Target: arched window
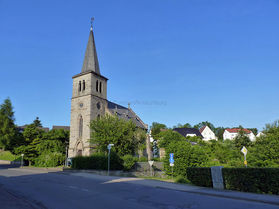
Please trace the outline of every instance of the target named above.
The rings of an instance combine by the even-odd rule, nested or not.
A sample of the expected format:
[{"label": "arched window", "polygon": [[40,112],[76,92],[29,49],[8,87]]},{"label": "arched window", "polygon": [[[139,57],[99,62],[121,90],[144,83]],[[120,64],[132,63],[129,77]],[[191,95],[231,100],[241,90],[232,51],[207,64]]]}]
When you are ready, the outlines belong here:
[{"label": "arched window", "polygon": [[83,80],[83,92],[85,89],[85,80]]},{"label": "arched window", "polygon": [[96,82],[96,90],[98,93],[98,79]]},{"label": "arched window", "polygon": [[83,131],[83,119],[81,115],[79,118],[79,137],[82,137]]},{"label": "arched window", "polygon": [[81,89],[81,81],[79,81],[79,85],[78,90],[80,93]]},{"label": "arched window", "polygon": [[99,88],[100,94],[102,91],[102,82],[100,82]]}]

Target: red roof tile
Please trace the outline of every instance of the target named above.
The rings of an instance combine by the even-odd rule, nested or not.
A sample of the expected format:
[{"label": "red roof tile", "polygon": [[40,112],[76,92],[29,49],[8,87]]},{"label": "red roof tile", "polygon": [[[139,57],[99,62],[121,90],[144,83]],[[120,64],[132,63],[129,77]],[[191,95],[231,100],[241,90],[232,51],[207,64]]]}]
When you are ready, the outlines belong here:
[{"label": "red roof tile", "polygon": [[242,130],[246,133],[249,134],[251,133],[251,131],[247,129],[233,128],[231,129],[226,129],[228,132],[233,133],[237,133]]}]

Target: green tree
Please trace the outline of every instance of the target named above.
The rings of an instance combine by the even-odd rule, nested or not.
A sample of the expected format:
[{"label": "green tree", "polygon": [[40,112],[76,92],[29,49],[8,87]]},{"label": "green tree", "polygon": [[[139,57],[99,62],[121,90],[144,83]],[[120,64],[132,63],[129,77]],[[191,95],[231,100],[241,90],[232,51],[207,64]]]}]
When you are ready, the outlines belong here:
[{"label": "green tree", "polygon": [[275,122],[271,124],[267,124],[265,129],[264,131],[264,135],[260,137],[258,137],[252,147],[249,148],[247,156],[248,166],[259,167],[279,167],[279,121],[275,121]]},{"label": "green tree", "polygon": [[185,140],[187,139],[180,134],[172,130],[167,130],[162,132],[157,135],[158,139],[158,145],[160,148],[164,148],[168,147],[169,144],[173,142],[183,141],[187,141]]},{"label": "green tree", "polygon": [[167,126],[164,124],[159,123],[155,122],[153,122],[151,128],[151,134],[154,139],[156,139],[156,136],[160,133],[162,129],[167,129]]},{"label": "green tree", "polygon": [[233,141],[235,145],[235,147],[239,149],[240,150],[243,146],[247,147],[251,145],[251,142],[249,138],[243,129],[241,129],[238,133],[236,137],[235,137]]},{"label": "green tree", "polygon": [[0,147],[4,149],[5,150],[11,150],[13,149],[13,145],[17,144],[20,138],[20,135],[14,123],[15,119],[14,117],[14,113],[11,101],[8,97],[8,99],[5,99],[3,104],[1,104],[0,109]]},{"label": "green tree", "polygon": [[199,129],[203,127],[204,126],[208,126],[214,133],[215,131],[215,126],[211,123],[207,121],[202,121],[204,122],[201,122],[193,126],[193,128]]},{"label": "green tree", "polygon": [[164,162],[164,167],[166,171],[166,173],[170,175],[171,173],[171,168],[169,164],[169,155],[170,153],[174,153],[174,172],[175,176],[181,175],[186,177],[186,171],[187,167],[200,167],[207,163],[208,159],[208,157],[202,146],[196,145],[192,145],[188,142],[184,140],[185,141],[174,141],[169,144],[166,149],[166,156]]},{"label": "green tree", "polygon": [[139,147],[140,140],[138,137],[137,127],[131,120],[127,121],[123,119],[119,119],[118,117],[109,115],[105,115],[105,116],[95,120],[91,121],[90,127],[92,132],[90,142],[95,145],[98,151],[103,152],[107,152],[107,144],[114,144],[113,150],[118,154],[122,156],[129,154],[134,155]]},{"label": "green tree", "polygon": [[40,122],[39,117],[35,117],[37,118],[33,121],[33,123],[35,126],[36,127],[42,127],[41,120]]}]

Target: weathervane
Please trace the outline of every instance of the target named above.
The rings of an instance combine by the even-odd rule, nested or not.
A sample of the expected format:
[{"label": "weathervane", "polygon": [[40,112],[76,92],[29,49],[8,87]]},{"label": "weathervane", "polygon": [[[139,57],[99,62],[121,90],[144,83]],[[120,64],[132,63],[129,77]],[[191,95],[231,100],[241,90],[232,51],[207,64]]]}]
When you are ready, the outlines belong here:
[{"label": "weathervane", "polygon": [[90,20],[91,25],[91,29],[93,29],[93,25],[94,17],[91,17],[91,22]]}]

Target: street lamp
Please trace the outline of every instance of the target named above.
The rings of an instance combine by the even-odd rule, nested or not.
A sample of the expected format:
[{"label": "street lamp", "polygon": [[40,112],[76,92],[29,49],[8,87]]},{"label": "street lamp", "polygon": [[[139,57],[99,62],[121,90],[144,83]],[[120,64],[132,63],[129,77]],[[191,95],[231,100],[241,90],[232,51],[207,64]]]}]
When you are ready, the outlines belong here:
[{"label": "street lamp", "polygon": [[110,174],[109,175],[110,170],[110,151],[112,147],[113,145],[114,147],[114,144],[110,144],[107,146],[108,152],[108,177]]},{"label": "street lamp", "polygon": [[23,167],[23,160],[24,154],[21,154],[21,167]]}]

